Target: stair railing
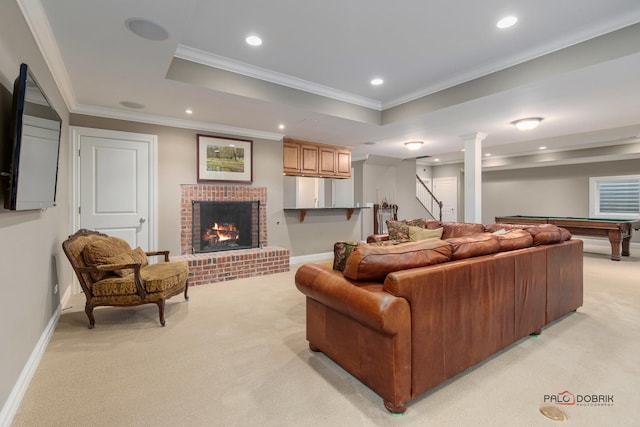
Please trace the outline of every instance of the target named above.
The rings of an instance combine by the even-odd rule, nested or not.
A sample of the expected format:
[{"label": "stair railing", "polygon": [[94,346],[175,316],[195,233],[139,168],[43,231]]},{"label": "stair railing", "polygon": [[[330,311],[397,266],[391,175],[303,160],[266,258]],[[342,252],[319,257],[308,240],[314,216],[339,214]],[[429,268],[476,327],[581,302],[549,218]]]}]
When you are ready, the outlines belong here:
[{"label": "stair railing", "polygon": [[[416,197],[421,204],[432,218],[442,221],[442,214],[443,202],[437,199],[431,191],[418,175],[416,175]],[[433,214],[430,209],[431,202],[438,206],[439,213],[437,219]]]}]

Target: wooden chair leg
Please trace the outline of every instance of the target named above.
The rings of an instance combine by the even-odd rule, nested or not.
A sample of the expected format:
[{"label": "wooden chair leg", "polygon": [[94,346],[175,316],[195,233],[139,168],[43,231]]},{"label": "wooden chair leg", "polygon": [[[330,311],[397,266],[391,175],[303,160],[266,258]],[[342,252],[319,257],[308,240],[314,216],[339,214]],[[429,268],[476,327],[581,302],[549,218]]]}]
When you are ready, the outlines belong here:
[{"label": "wooden chair leg", "polygon": [[158,305],[159,311],[160,322],[163,327],[165,326],[166,322],[164,317],[165,299],[160,299],[155,303]]},{"label": "wooden chair leg", "polygon": [[185,300],[189,301],[188,293],[189,283],[188,278],[185,285],[185,287],[184,296]]},{"label": "wooden chair leg", "polygon": [[86,302],[85,307],[85,312],[88,317],[89,321],[88,329],[93,329],[95,325],[95,319],[93,315],[93,306],[88,302]]}]

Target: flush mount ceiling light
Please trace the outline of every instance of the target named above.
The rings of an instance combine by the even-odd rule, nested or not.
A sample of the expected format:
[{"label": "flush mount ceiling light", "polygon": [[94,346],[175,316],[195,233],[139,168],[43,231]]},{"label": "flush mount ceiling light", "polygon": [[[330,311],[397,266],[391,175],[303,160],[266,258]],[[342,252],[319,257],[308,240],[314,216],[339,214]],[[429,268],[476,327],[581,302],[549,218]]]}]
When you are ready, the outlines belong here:
[{"label": "flush mount ceiling light", "polygon": [[423,141],[408,141],[410,142],[405,142],[404,145],[410,150],[416,150],[420,148],[423,144]]},{"label": "flush mount ceiling light", "polygon": [[381,78],[375,78],[370,81],[370,83],[371,85],[376,86],[382,85],[384,82],[385,81]]},{"label": "flush mount ceiling light", "polygon": [[246,43],[251,46],[260,46],[262,43],[262,39],[259,37],[255,35],[249,35],[245,40]]},{"label": "flush mount ceiling light", "polygon": [[191,108],[187,108],[185,111],[185,113],[191,115],[189,114],[193,114],[193,110]]},{"label": "flush mount ceiling light", "polygon": [[516,24],[518,20],[518,18],[514,16],[509,16],[502,18],[496,25],[499,29],[503,29],[508,28]]},{"label": "flush mount ceiling light", "polygon": [[161,41],[166,40],[169,36],[168,31],[158,24],[149,20],[138,18],[130,18],[125,21],[125,26],[135,34],[145,39],[155,41]]},{"label": "flush mount ceiling light", "polygon": [[515,126],[519,130],[524,131],[531,130],[537,127],[541,122],[544,119],[540,117],[532,117],[528,118],[525,118],[514,121],[510,123]]}]

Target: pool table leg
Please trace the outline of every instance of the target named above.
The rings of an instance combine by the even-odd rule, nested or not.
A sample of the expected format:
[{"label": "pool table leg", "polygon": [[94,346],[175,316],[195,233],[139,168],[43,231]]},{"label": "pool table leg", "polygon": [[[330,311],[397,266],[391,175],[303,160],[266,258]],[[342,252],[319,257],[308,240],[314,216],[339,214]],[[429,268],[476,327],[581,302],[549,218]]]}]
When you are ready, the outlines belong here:
[{"label": "pool table leg", "polygon": [[622,240],[622,251],[621,255],[624,256],[630,256],[630,244],[631,236],[628,236]]},{"label": "pool table leg", "polygon": [[623,241],[620,234],[619,230],[610,230],[608,233],[608,237],[610,241],[611,247],[611,259],[616,261],[620,261],[621,257],[621,248]]}]

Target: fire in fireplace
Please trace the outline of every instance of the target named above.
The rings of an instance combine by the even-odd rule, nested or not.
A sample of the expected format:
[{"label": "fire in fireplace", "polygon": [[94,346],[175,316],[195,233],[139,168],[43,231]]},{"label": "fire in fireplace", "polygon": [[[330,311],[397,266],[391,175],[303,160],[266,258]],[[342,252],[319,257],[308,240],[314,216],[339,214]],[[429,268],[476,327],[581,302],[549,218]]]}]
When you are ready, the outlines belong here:
[{"label": "fire in fireplace", "polygon": [[259,201],[192,201],[192,252],[197,253],[230,250],[252,248],[259,247]]}]

